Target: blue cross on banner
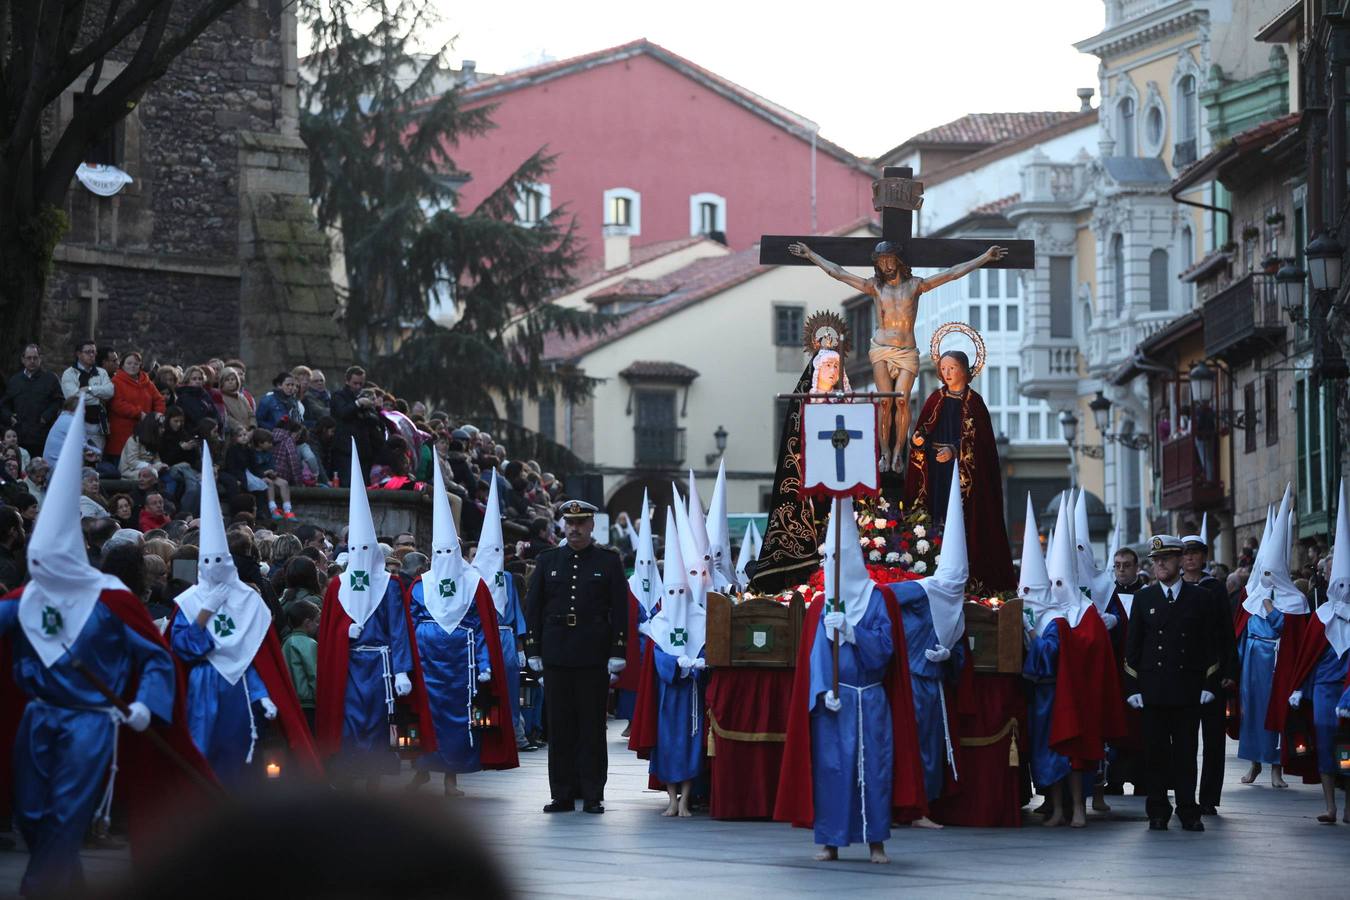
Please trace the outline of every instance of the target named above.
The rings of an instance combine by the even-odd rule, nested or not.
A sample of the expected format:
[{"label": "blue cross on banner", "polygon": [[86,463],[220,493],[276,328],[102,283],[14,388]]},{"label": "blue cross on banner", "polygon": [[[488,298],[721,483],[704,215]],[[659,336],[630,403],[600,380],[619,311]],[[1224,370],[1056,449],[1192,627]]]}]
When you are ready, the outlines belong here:
[{"label": "blue cross on banner", "polygon": [[801,491],[803,495],[832,496],[875,494],[879,485],[876,427],[877,406],[870,403],[806,403],[803,412],[803,428],[804,470]]}]

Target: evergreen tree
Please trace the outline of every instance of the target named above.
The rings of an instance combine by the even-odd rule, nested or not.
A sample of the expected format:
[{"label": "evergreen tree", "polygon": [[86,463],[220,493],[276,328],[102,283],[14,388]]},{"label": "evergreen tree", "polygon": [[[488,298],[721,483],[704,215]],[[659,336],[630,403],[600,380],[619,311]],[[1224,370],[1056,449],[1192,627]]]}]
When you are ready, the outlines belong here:
[{"label": "evergreen tree", "polygon": [[[458,209],[458,188],[470,175],[455,165],[452,154],[460,139],[481,137],[491,130],[491,107],[464,108],[447,61],[448,43],[429,55],[416,54],[416,37],[426,29],[431,14],[426,0],[395,0],[396,5],[356,6],[349,0],[313,0],[308,15],[314,43],[312,80],[302,90],[302,134],[311,152],[311,189],[321,225],[338,229],[344,249],[347,279],[346,322],[360,357],[398,394],[428,399],[462,414],[492,412],[492,395],[533,396],[547,389],[573,401],[589,394],[594,382],[575,370],[547,366],[542,358],[546,335],[594,333],[605,321],[594,313],[561,308],[545,301],[571,284],[569,272],[578,260],[578,242],[571,218],[561,206],[533,223],[518,222],[518,204],[531,185],[545,180],[554,160],[541,147],[471,211]],[[440,307],[433,322],[428,302]]]}]

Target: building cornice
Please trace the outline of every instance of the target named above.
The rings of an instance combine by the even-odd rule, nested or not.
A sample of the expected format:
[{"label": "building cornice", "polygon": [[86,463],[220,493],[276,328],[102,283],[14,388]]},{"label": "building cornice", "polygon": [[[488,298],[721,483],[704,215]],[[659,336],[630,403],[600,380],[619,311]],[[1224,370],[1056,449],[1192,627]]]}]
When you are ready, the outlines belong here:
[{"label": "building cornice", "polygon": [[1081,52],[1098,56],[1101,60],[1148,46],[1208,20],[1208,11],[1197,6],[1194,0],[1180,0],[1148,12],[1074,44],[1075,48]]}]

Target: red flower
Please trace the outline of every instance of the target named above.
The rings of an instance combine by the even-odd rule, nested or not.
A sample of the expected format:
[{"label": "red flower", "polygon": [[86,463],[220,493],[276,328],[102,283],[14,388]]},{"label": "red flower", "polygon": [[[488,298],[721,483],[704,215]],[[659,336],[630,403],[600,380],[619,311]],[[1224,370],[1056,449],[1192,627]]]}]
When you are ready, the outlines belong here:
[{"label": "red flower", "polygon": [[934,547],[940,547],[942,544],[942,537],[937,537],[933,539],[932,543]]},{"label": "red flower", "polygon": [[909,550],[910,546],[909,542],[905,540],[901,540],[898,545],[900,551],[905,552]]},{"label": "red flower", "polygon": [[896,520],[888,520],[887,526],[892,529],[896,528],[898,524]]},{"label": "red flower", "polygon": [[914,534],[911,530],[907,530],[902,533],[902,537],[906,540],[910,540],[914,538]]}]

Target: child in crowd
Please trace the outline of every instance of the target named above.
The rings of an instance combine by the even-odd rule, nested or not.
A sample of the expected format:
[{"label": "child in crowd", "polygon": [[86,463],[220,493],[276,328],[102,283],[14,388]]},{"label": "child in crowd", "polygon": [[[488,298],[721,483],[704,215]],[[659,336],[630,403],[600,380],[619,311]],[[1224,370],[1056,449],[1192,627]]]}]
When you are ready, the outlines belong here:
[{"label": "child in crowd", "polygon": [[[251,461],[245,473],[246,488],[250,492],[266,491],[269,512],[274,521],[292,520],[296,518],[292,510],[289,482],[278,475],[272,450],[274,443],[272,432],[262,428],[258,428],[253,431],[249,444],[251,452]],[[280,510],[276,501],[279,494],[282,502]]]},{"label": "child in crowd", "polygon": [[286,606],[286,615],[290,631],[282,645],[283,653],[305,717],[312,732],[314,726],[318,647],[316,637],[319,628],[320,614],[319,606],[307,600],[298,600]]}]

